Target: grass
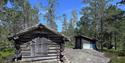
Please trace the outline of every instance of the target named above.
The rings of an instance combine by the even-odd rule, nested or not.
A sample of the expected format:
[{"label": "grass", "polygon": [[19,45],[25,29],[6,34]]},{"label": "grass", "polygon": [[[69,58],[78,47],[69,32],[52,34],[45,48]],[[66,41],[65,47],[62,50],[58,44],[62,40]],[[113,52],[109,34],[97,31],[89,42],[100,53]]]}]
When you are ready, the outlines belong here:
[{"label": "grass", "polygon": [[67,48],[74,48],[74,44],[73,44],[69,42],[70,43],[66,43],[65,46]]},{"label": "grass", "polygon": [[120,50],[120,52],[116,50],[105,50],[104,52],[106,57],[108,57],[112,60],[111,61],[110,63],[125,63],[125,55],[123,53],[125,52],[121,52]]},{"label": "grass", "polygon": [[7,63],[5,62],[7,58],[13,55],[14,55],[14,50],[10,48],[5,48],[4,50],[0,51],[0,63]]}]

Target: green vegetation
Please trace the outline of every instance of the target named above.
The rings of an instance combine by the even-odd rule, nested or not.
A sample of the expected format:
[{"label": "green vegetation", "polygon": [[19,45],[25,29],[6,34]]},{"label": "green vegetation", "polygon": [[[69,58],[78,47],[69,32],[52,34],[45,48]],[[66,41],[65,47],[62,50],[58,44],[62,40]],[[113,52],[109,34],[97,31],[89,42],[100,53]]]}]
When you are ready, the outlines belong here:
[{"label": "green vegetation", "polygon": [[[83,0],[83,3],[87,5],[82,8],[80,13],[82,16],[80,17],[80,21],[77,20],[77,16],[77,14],[75,14],[76,17],[73,17],[74,18],[75,18],[76,22],[73,22],[78,25],[74,26],[72,23],[72,21],[70,21],[70,23],[68,23],[69,21],[66,19],[66,15],[64,13],[63,19],[64,17],[63,22],[63,29],[62,33],[63,33],[71,38],[71,42],[66,45],[66,47],[73,48],[74,44],[74,37],[72,36],[79,35],[83,35],[88,36],[94,38],[96,38],[98,40],[97,45],[98,49],[104,52],[107,57],[111,58],[111,63],[124,63],[125,61],[125,10],[123,10],[119,9],[117,4],[121,5],[125,5],[125,0],[121,0],[121,2],[119,2],[115,5],[110,4],[113,0]],[[72,18],[70,19],[72,20]]]},{"label": "green vegetation", "polygon": [[[29,0],[20,0],[22,1],[18,0],[19,1],[15,0],[1,0],[0,3],[0,61],[1,59],[0,63],[1,62],[9,58],[10,57],[14,56],[15,52],[14,49],[14,45],[12,41],[8,41],[8,36],[16,33],[23,29],[28,28],[26,27],[32,26],[38,23],[38,19],[39,21],[38,17],[39,13],[38,15],[38,9],[36,8],[32,8],[28,1]],[[13,5],[12,8],[8,8],[7,5],[8,2]]]},{"label": "green vegetation", "polygon": [[[57,5],[56,0],[47,0],[48,4],[48,5],[44,7],[43,8],[42,3],[37,3],[33,6],[30,5],[29,0],[0,0],[0,60],[5,60],[6,58],[10,58],[9,57],[14,55],[15,54],[14,47],[14,43],[12,41],[8,41],[8,39],[7,39],[9,35],[13,35],[18,32],[24,29],[35,25],[38,24],[39,20],[39,17],[42,15],[45,19],[47,21],[47,25],[52,28],[56,30],[57,28],[57,26],[55,22],[55,17],[56,19],[55,13],[55,9],[57,8],[55,8]],[[40,13],[41,11],[41,7],[43,11],[44,10],[48,12],[44,15],[43,15]],[[8,1],[12,6],[8,7],[7,5]]]},{"label": "green vegetation", "polygon": [[105,56],[110,58],[111,59],[111,63],[124,63],[125,61],[125,53],[122,51],[117,51],[112,49],[110,50],[104,50]]},{"label": "green vegetation", "polygon": [[11,48],[5,48],[4,50],[0,51],[0,57],[2,58],[6,58],[10,56],[14,55],[14,50]]},{"label": "green vegetation", "polygon": [[70,43],[66,43],[65,46],[67,48],[74,48],[74,44]]}]

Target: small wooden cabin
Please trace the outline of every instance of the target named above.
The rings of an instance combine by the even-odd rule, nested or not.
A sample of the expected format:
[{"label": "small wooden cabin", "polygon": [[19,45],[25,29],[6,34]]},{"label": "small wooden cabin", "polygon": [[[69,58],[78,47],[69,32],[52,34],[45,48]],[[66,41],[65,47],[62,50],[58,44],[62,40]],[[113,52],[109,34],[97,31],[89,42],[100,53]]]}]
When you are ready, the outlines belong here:
[{"label": "small wooden cabin", "polygon": [[63,61],[63,54],[65,41],[69,41],[69,39],[65,36],[62,34],[61,34],[54,30],[42,24],[38,24],[36,25],[21,31],[20,32],[10,36],[10,37],[7,39],[12,40],[14,41],[16,50],[14,59],[18,59],[17,60],[19,59],[23,61],[37,61],[41,60],[39,61],[46,60],[54,60],[52,59]]},{"label": "small wooden cabin", "polygon": [[93,49],[97,50],[96,43],[97,40],[92,38],[87,37],[82,35],[77,35],[79,36],[75,36],[75,49]]}]

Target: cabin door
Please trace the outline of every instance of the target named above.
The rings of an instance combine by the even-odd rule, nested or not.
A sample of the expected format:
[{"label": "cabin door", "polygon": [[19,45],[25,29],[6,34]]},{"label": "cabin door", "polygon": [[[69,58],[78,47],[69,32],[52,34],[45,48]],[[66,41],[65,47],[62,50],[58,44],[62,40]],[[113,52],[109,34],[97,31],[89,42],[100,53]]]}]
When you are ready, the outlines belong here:
[{"label": "cabin door", "polygon": [[39,38],[39,37],[35,39],[31,42],[31,56],[46,56],[48,52],[48,41],[47,43],[48,40],[44,38]]},{"label": "cabin door", "polygon": [[35,56],[35,44],[32,40],[31,45],[30,51],[31,57]]},{"label": "cabin door", "polygon": [[41,49],[39,49],[42,54],[42,55],[46,56],[48,53],[48,39],[44,38],[40,38],[41,46],[40,44]]}]

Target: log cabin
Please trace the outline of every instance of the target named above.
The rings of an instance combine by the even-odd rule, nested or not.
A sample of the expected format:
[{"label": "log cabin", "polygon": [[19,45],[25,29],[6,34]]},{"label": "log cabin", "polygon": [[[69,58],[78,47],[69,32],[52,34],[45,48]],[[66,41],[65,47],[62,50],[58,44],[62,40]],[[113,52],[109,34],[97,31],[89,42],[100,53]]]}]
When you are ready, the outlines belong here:
[{"label": "log cabin", "polygon": [[79,36],[75,36],[75,49],[92,49],[97,50],[96,43],[97,40],[96,39],[87,37],[83,35],[77,35]]},{"label": "log cabin", "polygon": [[64,46],[65,42],[70,40],[69,38],[62,34],[42,24],[37,24],[37,25],[30,27],[17,33],[10,36],[9,37],[8,39],[11,40],[15,41],[14,42],[16,52],[15,53],[14,59],[20,60],[23,61],[36,61],[53,60],[62,61],[63,63],[63,59],[64,55],[63,56]]}]

